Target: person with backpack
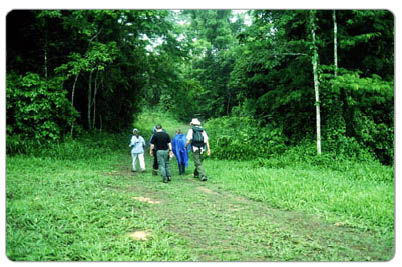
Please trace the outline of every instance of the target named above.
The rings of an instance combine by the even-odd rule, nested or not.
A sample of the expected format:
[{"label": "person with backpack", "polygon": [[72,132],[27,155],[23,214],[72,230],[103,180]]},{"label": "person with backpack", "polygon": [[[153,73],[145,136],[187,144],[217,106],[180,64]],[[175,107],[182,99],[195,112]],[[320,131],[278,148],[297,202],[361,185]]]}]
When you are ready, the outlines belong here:
[{"label": "person with backpack", "polygon": [[176,134],[172,141],[172,150],[177,160],[179,171],[179,175],[185,174],[185,169],[188,165],[188,154],[189,148],[187,149],[184,148],[187,140],[185,135],[181,133],[181,129],[176,129]]},{"label": "person with backpack", "polygon": [[141,171],[145,172],[144,150],[145,145],[145,141],[143,137],[139,135],[139,132],[137,128],[133,129],[133,134],[130,141],[129,146],[131,148],[132,164],[132,171],[136,173],[136,164],[137,158],[138,158]]},{"label": "person with backpack", "polygon": [[207,150],[207,154],[209,157],[210,153],[210,148],[207,134],[203,127],[201,126],[199,120],[194,117],[190,123],[191,128],[189,130],[187,134],[187,139],[185,149],[187,149],[188,145],[191,144],[195,168],[194,173],[194,177],[197,178],[201,177],[201,181],[207,181],[207,177],[203,168],[202,164],[205,150]]},{"label": "person with backpack", "polygon": [[168,183],[171,179],[171,174],[169,162],[169,157],[173,156],[171,142],[170,137],[167,133],[163,131],[162,127],[159,123],[156,127],[156,132],[153,136],[151,140],[150,154],[152,157],[155,150],[158,163],[159,171],[163,179],[163,183]]}]

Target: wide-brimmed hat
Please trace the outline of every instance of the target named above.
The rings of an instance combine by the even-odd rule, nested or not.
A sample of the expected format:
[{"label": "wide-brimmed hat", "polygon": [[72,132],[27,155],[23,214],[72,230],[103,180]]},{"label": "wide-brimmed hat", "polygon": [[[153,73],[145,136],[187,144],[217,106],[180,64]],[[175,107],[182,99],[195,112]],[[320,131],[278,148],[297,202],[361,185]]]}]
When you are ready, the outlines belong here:
[{"label": "wide-brimmed hat", "polygon": [[133,134],[134,132],[138,132],[140,131],[136,128],[133,129]]},{"label": "wide-brimmed hat", "polygon": [[190,125],[200,125],[200,121],[196,118],[193,118],[191,122],[190,121]]}]

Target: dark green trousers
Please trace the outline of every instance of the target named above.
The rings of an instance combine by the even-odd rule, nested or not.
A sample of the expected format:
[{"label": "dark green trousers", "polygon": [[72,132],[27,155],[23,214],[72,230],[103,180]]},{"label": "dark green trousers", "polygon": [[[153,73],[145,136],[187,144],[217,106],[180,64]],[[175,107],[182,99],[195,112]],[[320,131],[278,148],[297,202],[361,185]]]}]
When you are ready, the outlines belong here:
[{"label": "dark green trousers", "polygon": [[171,174],[169,160],[169,150],[158,150],[156,153],[158,164],[159,171],[163,179],[167,179],[167,177],[171,177],[172,176]]},{"label": "dark green trousers", "polygon": [[193,158],[195,167],[194,172],[194,176],[197,177],[201,177],[201,178],[206,176],[204,169],[202,165],[203,161],[203,154],[200,153],[200,150],[196,150],[198,151],[193,151]]}]

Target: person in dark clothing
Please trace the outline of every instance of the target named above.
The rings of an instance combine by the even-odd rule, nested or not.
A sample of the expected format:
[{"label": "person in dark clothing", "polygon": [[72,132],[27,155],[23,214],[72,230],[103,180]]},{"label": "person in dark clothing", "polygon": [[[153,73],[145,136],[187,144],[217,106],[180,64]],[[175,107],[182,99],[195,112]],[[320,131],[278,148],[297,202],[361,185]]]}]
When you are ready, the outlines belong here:
[{"label": "person in dark clothing", "polygon": [[169,162],[169,157],[173,156],[171,142],[170,137],[165,131],[164,133],[162,127],[159,123],[156,127],[156,132],[153,136],[151,140],[150,154],[151,156],[156,152],[157,161],[158,163],[159,171],[162,177],[164,183],[171,181],[171,174]]},{"label": "person in dark clothing", "polygon": [[[158,173],[158,163],[155,149],[154,147],[153,156],[153,166],[152,175],[156,176]],[[156,126],[154,126],[153,129],[153,133],[150,139],[150,142],[149,142],[151,145],[151,141],[154,135],[157,131],[156,130]],[[163,129],[162,130],[163,132],[167,132]]]}]

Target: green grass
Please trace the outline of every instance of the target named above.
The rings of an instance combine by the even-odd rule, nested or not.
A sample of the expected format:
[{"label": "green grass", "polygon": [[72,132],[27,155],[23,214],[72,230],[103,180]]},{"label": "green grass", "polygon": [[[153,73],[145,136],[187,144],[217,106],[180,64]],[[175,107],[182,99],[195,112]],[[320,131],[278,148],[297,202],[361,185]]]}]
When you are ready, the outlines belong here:
[{"label": "green grass", "polygon": [[[192,177],[193,165],[191,161],[186,176],[179,176],[175,160],[171,162],[173,181],[168,184],[162,183],[160,176],[151,176],[152,159],[146,154],[147,173],[130,173],[131,158],[126,147],[129,135],[124,134],[116,136],[103,134],[97,138],[87,138],[62,144],[52,150],[42,152],[37,156],[8,156],[6,167],[6,214],[7,220],[6,253],[9,259],[16,261],[388,261],[394,256],[394,189],[392,168],[378,165],[374,163],[334,162],[331,167],[300,161],[291,162],[290,157],[274,158],[264,161],[229,161],[206,159],[205,167],[209,180],[204,183]],[[155,117],[148,114],[141,117],[138,128],[151,130]],[[189,126],[171,119],[161,122],[171,134],[178,127],[185,128]],[[127,235],[135,231],[145,231],[151,234],[147,241],[135,241]],[[160,203],[154,204],[138,201],[133,197],[147,197]]]},{"label": "green grass", "polygon": [[[113,170],[116,162],[110,156],[99,160],[59,161],[18,156],[7,159],[7,255],[11,260],[42,261],[123,261],[185,260],[189,258],[183,250],[178,253],[168,247],[173,244],[186,241],[179,238],[172,238],[172,234],[163,232],[164,221],[148,214],[143,203],[133,200],[131,192],[120,192],[112,189],[126,186],[129,177],[120,178],[109,175]],[[147,230],[153,232],[153,238],[146,242],[133,242],[125,235],[138,229]]]}]

